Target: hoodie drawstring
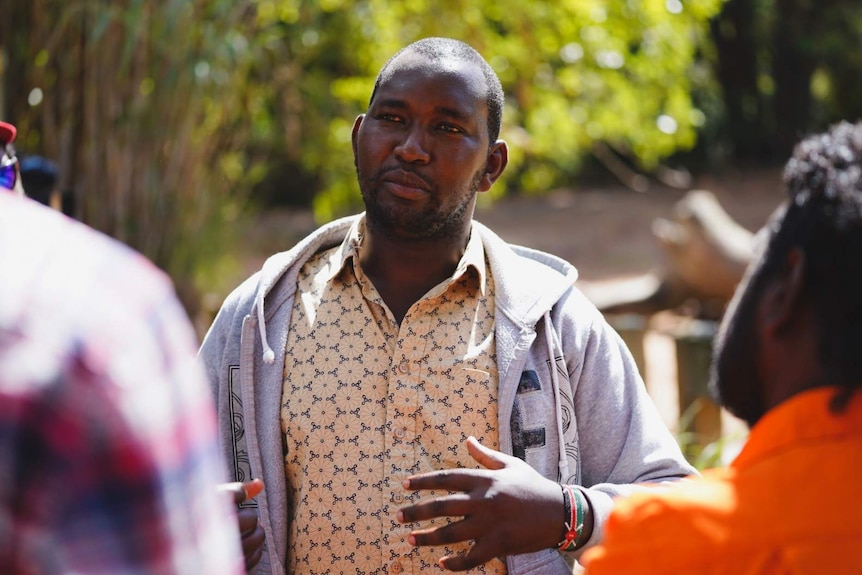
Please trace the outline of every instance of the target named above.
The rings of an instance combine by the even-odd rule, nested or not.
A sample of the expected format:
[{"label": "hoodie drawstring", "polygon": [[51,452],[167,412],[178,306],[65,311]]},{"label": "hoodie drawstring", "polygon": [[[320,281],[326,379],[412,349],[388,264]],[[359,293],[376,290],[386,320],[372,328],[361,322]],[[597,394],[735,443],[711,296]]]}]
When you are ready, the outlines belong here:
[{"label": "hoodie drawstring", "polygon": [[267,340],[267,336],[264,313],[264,290],[259,290],[256,299],[256,303],[258,324],[263,352],[263,360],[266,364],[270,364],[274,363],[275,353],[269,345]]},{"label": "hoodie drawstring", "polygon": [[569,477],[569,469],[568,458],[566,453],[565,440],[563,429],[562,405],[560,385],[554,349],[554,344],[552,335],[553,331],[549,310],[544,314],[546,341],[549,353],[552,384],[554,394],[558,437],[559,458],[558,465],[561,480],[564,481]]}]

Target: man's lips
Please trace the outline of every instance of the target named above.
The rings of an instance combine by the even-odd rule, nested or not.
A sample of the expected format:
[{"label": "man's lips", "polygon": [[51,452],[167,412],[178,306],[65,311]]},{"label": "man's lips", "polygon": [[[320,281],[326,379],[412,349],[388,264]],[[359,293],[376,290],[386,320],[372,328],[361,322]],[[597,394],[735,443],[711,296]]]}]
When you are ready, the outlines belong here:
[{"label": "man's lips", "polygon": [[418,175],[402,171],[393,171],[384,175],[382,178],[384,185],[393,195],[407,199],[413,199],[426,195],[430,190],[430,186]]}]

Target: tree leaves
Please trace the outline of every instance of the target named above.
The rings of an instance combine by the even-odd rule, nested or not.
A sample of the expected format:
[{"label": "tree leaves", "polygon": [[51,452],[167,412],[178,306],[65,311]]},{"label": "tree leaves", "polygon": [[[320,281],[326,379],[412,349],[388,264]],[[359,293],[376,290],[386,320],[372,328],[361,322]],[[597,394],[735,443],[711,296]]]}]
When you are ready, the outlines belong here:
[{"label": "tree leaves", "polygon": [[[692,146],[703,114],[694,109],[691,96],[697,76],[690,74],[699,45],[706,39],[708,19],[720,8],[721,0],[654,0],[618,2],[571,0],[551,3],[516,0],[427,2],[422,0],[394,3],[377,0],[327,2],[324,6],[304,2],[263,0],[257,3],[262,25],[279,27],[286,43],[274,65],[302,68],[301,84],[281,87],[303,102],[303,112],[315,111],[299,120],[303,134],[302,162],[306,169],[323,175],[324,189],[314,203],[319,219],[325,220],[359,208],[351,157],[339,134],[344,121],[363,111],[378,69],[400,47],[423,36],[440,35],[463,39],[479,50],[497,70],[508,96],[502,136],[516,146],[507,174],[495,187],[497,195],[510,188],[529,193],[561,185],[576,174],[581,161],[596,141],[607,141],[618,149],[626,149],[647,169],[672,152]],[[317,39],[313,47],[299,40],[312,28]],[[281,106],[276,112],[286,123],[293,110]],[[278,17],[281,12],[292,15],[289,20]]]}]

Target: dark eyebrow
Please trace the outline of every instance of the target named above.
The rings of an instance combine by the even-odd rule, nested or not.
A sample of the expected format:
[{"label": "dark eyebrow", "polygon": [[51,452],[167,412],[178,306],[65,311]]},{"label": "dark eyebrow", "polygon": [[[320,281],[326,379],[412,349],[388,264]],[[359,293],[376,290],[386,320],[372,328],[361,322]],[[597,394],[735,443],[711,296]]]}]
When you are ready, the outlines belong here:
[{"label": "dark eyebrow", "polygon": [[437,107],[436,111],[440,114],[462,122],[466,122],[471,119],[471,115],[457,109],[445,107]]},{"label": "dark eyebrow", "polygon": [[[439,106],[434,110],[441,115],[462,122],[470,121],[471,115],[455,108],[443,106]],[[386,108],[402,110],[406,109],[409,107],[406,101],[398,99],[391,98],[389,99],[381,99],[374,103],[375,105]]]},{"label": "dark eyebrow", "polygon": [[383,99],[375,101],[373,105],[376,105],[382,107],[398,109],[405,109],[408,107],[406,102],[402,100],[392,99]]}]

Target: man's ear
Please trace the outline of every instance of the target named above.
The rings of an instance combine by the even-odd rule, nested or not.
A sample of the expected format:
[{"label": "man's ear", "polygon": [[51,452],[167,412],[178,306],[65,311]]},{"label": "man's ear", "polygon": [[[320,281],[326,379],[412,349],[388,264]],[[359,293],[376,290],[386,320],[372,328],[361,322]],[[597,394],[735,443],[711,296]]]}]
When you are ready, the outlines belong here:
[{"label": "man's ear", "polygon": [[801,249],[795,248],[788,252],[783,267],[765,290],[762,305],[763,312],[762,317],[764,329],[768,330],[772,333],[778,333],[790,326],[798,319],[803,307],[803,290],[805,278],[808,270],[805,256]]},{"label": "man's ear", "polygon": [[352,147],[354,159],[354,166],[357,167],[357,151],[358,147],[357,144],[358,132],[366,114],[361,114],[356,117],[353,125],[351,139],[352,143]]},{"label": "man's ear", "polygon": [[491,147],[488,156],[483,176],[479,184],[478,191],[483,192],[489,190],[494,183],[500,176],[506,168],[508,161],[508,148],[505,140],[497,140]]}]

